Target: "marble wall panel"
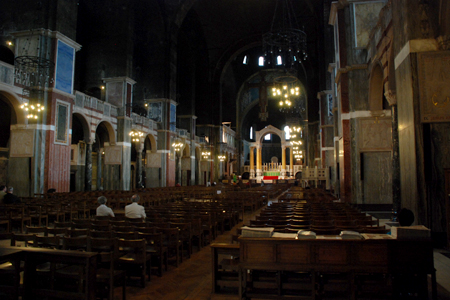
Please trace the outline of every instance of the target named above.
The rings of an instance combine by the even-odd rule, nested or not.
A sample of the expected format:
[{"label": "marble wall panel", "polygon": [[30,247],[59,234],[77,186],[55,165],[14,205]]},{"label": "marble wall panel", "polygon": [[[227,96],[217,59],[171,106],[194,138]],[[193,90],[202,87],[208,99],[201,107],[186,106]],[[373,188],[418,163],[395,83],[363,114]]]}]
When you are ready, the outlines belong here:
[{"label": "marble wall panel", "polygon": [[443,51],[439,52],[418,53],[418,69],[420,94],[421,122],[450,122],[450,85],[448,84],[450,80],[450,74],[448,71],[450,68],[450,51]]},{"label": "marble wall panel", "polygon": [[390,151],[392,148],[392,137],[391,133],[392,129],[392,122],[390,118],[371,118],[367,119],[359,119],[359,129],[357,134],[359,143],[359,147],[360,151]]},{"label": "marble wall panel", "polygon": [[181,168],[183,171],[190,170],[191,170],[191,158],[189,157],[185,157],[181,158]]},{"label": "marble wall panel", "polygon": [[397,90],[398,118],[399,141],[400,174],[401,196],[401,206],[411,209],[417,217],[418,207],[418,183],[417,168],[416,145],[415,126],[414,103],[414,94],[412,78],[411,55],[409,55],[397,68],[395,72],[396,76]]},{"label": "marble wall panel", "polygon": [[361,204],[392,204],[392,173],[391,152],[385,151],[383,152],[367,152],[363,153],[362,165],[363,165],[363,196]]},{"label": "marble wall panel", "polygon": [[354,11],[355,33],[355,47],[364,48],[368,45],[370,33],[377,23],[379,14],[381,10],[385,4],[384,1],[380,1],[376,2],[363,2],[354,4]]},{"label": "marble wall panel", "polygon": [[146,167],[149,168],[160,168],[161,166],[161,153],[146,153],[146,162],[147,160]]},{"label": "marble wall panel", "polygon": [[105,147],[105,165],[118,165],[122,164],[122,146],[108,146],[110,147]]},{"label": "marble wall panel", "polygon": [[11,131],[11,138],[10,157],[34,157],[34,142],[35,144],[34,135],[34,130],[24,129],[19,129]]}]

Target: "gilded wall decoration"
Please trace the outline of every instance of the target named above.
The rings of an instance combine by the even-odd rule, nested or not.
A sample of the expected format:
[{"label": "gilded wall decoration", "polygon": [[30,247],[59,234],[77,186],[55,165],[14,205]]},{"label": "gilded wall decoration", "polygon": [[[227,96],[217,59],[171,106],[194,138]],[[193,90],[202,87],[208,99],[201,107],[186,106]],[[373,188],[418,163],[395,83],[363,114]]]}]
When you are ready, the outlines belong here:
[{"label": "gilded wall decoration", "polygon": [[369,119],[360,119],[360,127],[358,141],[359,139],[359,147],[361,152],[368,151],[390,151],[392,148],[392,135],[391,120],[388,118],[373,118]]},{"label": "gilded wall decoration", "polygon": [[105,164],[108,165],[121,165],[122,163],[122,146],[108,146],[110,147],[105,147]]},{"label": "gilded wall decoration", "polygon": [[19,129],[11,131],[11,138],[10,157],[34,157],[34,130],[28,129]]},{"label": "gilded wall decoration", "polygon": [[421,121],[425,123],[434,122],[446,122],[450,121],[450,75],[449,71],[450,67],[450,52],[446,51],[447,52],[434,52],[420,53],[418,54],[419,66],[419,81],[421,116]]}]

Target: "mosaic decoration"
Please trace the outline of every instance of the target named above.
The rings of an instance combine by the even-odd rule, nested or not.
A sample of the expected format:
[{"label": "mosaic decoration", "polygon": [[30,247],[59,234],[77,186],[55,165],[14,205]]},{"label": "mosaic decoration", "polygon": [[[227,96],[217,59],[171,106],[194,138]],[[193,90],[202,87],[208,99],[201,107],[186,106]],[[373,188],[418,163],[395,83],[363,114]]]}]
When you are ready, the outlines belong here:
[{"label": "mosaic decoration", "polygon": [[73,90],[74,64],[75,49],[69,46],[61,41],[58,41],[57,50],[56,70],[55,77],[56,79],[55,88],[62,91],[67,93],[72,94]]}]

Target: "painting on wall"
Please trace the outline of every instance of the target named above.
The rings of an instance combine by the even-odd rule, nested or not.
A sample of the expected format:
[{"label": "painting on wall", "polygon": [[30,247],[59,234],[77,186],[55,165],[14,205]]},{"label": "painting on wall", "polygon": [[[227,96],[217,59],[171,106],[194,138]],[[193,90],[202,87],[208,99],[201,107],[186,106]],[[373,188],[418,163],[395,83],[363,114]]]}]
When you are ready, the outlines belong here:
[{"label": "painting on wall", "polygon": [[175,104],[171,104],[170,107],[170,131],[176,132],[176,106]]},{"label": "painting on wall", "polygon": [[161,122],[162,120],[162,103],[160,102],[149,103],[148,116],[148,117],[156,122]]},{"label": "painting on wall", "polygon": [[69,110],[69,104],[60,102],[57,102],[56,107],[56,122],[55,131],[56,129],[55,138],[55,143],[68,144],[68,132]]},{"label": "painting on wall", "polygon": [[72,94],[73,90],[74,65],[75,49],[66,44],[58,40],[57,51],[55,82],[55,88],[59,90],[67,93]]}]

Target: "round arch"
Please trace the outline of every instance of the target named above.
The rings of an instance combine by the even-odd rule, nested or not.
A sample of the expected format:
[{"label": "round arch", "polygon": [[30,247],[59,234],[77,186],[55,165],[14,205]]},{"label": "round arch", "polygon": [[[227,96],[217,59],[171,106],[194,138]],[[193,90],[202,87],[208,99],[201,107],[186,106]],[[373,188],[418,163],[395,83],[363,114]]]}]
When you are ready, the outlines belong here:
[{"label": "round arch", "polygon": [[[89,125],[87,117],[83,114],[78,112],[74,112],[73,115],[73,121],[76,117],[80,122],[82,127],[82,131],[84,139],[82,139],[86,142],[89,142],[89,136],[90,138],[89,129]],[[72,139],[75,135],[75,133],[73,132],[75,129],[72,123]],[[72,145],[73,143],[77,144],[78,142],[79,141],[72,140],[72,141]]]},{"label": "round arch", "polygon": [[[147,134],[145,139],[144,142],[144,149],[147,150],[151,150],[152,153],[156,153],[157,151],[157,145],[155,137],[151,134]],[[148,142],[150,147],[147,147],[147,144]]]},{"label": "round arch", "polygon": [[12,122],[15,124],[27,124],[27,120],[25,114],[25,112],[19,107],[23,104],[21,100],[16,94],[13,90],[8,87],[0,87],[0,94],[2,98],[7,100],[12,107],[12,108],[14,112],[15,118],[12,118]]},{"label": "round arch", "polygon": [[286,144],[285,134],[285,130],[281,130],[271,125],[269,125],[261,130],[256,132],[255,136],[255,140],[257,144],[261,144],[262,140],[266,134],[275,134],[279,136],[281,140],[281,144],[284,145]]},{"label": "round arch", "polygon": [[95,129],[95,133],[97,132],[98,128],[100,125],[104,125],[108,133],[110,146],[116,144],[116,140],[115,131],[112,124],[108,121],[104,120],[98,123]]}]

